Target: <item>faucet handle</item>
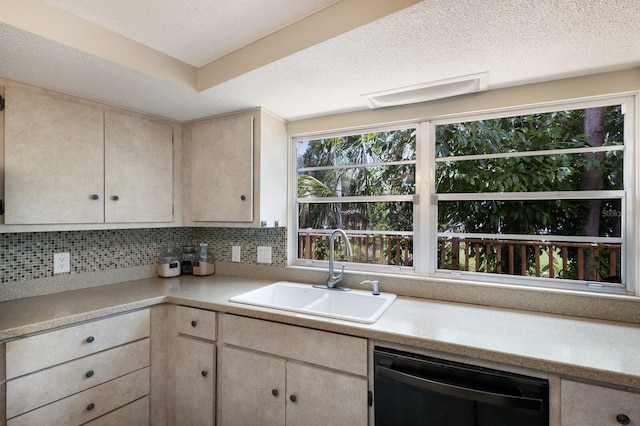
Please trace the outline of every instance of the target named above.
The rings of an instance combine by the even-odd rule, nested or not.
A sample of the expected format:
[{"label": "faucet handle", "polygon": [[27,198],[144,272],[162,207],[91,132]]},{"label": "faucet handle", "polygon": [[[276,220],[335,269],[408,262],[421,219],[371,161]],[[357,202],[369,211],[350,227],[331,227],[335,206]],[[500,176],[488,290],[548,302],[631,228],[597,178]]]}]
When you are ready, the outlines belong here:
[{"label": "faucet handle", "polygon": [[379,281],[377,280],[365,280],[360,283],[362,285],[366,284],[370,284],[372,285],[373,295],[380,295],[379,286]]}]

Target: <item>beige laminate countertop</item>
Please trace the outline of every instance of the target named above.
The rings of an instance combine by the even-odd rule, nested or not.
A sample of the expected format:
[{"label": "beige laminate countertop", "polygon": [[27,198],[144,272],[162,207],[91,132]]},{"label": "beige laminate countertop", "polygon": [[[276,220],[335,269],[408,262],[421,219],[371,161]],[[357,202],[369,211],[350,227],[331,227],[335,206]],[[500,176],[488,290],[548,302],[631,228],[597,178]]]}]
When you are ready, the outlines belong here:
[{"label": "beige laminate countertop", "polygon": [[5,302],[0,303],[0,341],[65,325],[162,303],[172,303],[197,307],[390,342],[528,368],[556,374],[636,388],[640,388],[640,325],[585,319],[415,298],[399,297],[375,324],[363,324],[305,315],[229,302],[231,297],[270,283],[264,280],[215,275],[210,277],[151,278]]}]

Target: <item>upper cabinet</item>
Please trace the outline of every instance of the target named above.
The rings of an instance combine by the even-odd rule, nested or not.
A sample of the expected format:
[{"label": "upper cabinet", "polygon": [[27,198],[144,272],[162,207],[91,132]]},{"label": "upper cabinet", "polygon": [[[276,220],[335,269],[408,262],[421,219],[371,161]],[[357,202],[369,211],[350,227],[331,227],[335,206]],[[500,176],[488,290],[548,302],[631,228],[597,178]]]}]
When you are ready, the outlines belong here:
[{"label": "upper cabinet", "polygon": [[168,125],[110,111],[105,111],[105,220],[110,223],[129,222],[171,222],[173,218],[173,169],[172,128]]},{"label": "upper cabinet", "polygon": [[5,90],[6,99],[5,108],[5,224],[94,223],[104,221],[103,196],[104,155],[103,150],[103,110],[96,107],[45,94],[39,91],[9,86]]},{"label": "upper cabinet", "polygon": [[173,221],[173,129],[171,125],[129,114],[120,113],[86,102],[19,85],[10,85],[5,88],[6,105],[5,114],[5,212],[4,223],[8,225],[53,224],[165,223]]},{"label": "upper cabinet", "polygon": [[273,226],[276,222],[283,224],[286,218],[287,194],[287,137],[286,122],[261,109],[257,109],[187,124],[185,128],[184,151],[184,169],[185,225],[196,226],[257,227]]}]

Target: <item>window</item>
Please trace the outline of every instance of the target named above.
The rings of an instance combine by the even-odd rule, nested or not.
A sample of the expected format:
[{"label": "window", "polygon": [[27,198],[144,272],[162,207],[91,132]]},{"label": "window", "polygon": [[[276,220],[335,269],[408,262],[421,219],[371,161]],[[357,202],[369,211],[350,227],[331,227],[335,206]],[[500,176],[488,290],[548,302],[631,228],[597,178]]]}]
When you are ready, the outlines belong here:
[{"label": "window", "polygon": [[[321,264],[327,257],[327,238],[333,228],[347,229],[355,254],[349,269],[391,268],[399,272],[433,277],[632,294],[637,264],[632,254],[638,246],[637,226],[632,214],[635,203],[637,151],[635,147],[635,96],[590,100],[425,121],[406,128],[371,129],[367,131],[296,139],[297,165],[297,264]],[[340,259],[345,250],[338,246],[335,259]]]},{"label": "window", "polygon": [[[413,266],[413,205],[415,190],[416,152],[416,127],[395,129],[378,129],[367,132],[296,140],[297,176],[297,255],[299,260],[307,264],[326,260],[328,256],[328,238],[333,229],[342,228],[348,233],[354,254],[351,261],[362,264],[392,266],[399,268]],[[335,255],[337,260],[344,257],[344,248],[338,246]]]}]

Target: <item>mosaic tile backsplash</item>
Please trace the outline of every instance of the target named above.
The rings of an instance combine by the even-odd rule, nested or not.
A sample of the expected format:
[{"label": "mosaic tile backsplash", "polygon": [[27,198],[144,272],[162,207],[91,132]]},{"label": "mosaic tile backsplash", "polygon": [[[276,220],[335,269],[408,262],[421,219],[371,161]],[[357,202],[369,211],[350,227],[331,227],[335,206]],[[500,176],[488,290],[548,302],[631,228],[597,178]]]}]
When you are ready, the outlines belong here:
[{"label": "mosaic tile backsplash", "polygon": [[134,267],[155,264],[162,247],[170,246],[179,247],[207,242],[212,249],[216,261],[231,261],[231,245],[241,246],[241,263],[257,264],[257,246],[272,246],[272,266],[286,266],[286,228],[247,229],[243,228],[151,228],[143,229],[16,233],[0,234],[0,283],[12,282],[44,278],[53,276],[53,253],[69,252],[71,260],[71,274],[76,274]]}]

